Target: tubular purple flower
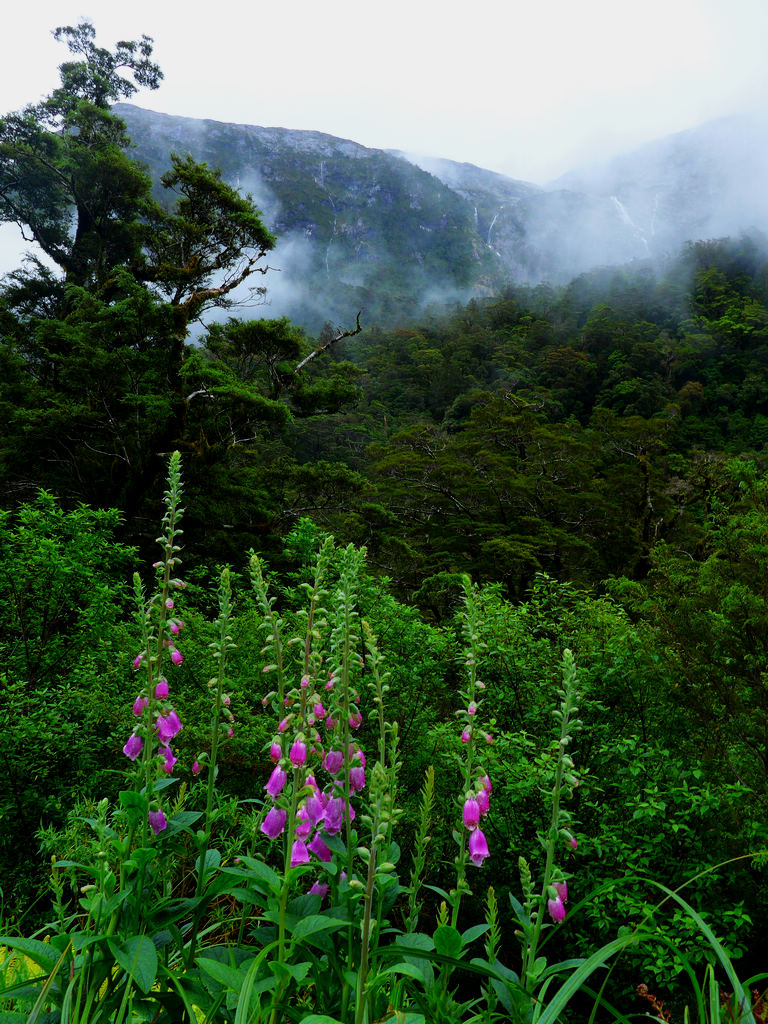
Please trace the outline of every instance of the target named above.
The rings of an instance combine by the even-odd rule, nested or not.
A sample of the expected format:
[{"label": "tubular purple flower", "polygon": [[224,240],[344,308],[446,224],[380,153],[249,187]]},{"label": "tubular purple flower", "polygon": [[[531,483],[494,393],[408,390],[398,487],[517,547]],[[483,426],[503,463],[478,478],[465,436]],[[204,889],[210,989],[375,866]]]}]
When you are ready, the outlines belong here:
[{"label": "tubular purple flower", "polygon": [[323,720],[327,713],[323,705],[320,701],[316,701],[313,705],[313,713],[317,719]]},{"label": "tubular purple flower", "polygon": [[350,788],[353,793],[361,791],[365,786],[365,769],[359,765],[355,765],[350,768],[349,775]]},{"label": "tubular purple flower", "polygon": [[465,827],[471,831],[478,828],[480,817],[480,807],[478,801],[473,796],[465,800],[463,807],[463,820]]},{"label": "tubular purple flower", "polygon": [[181,665],[183,662],[183,657],[180,651],[173,646],[170,651],[170,655],[172,663],[177,666]]},{"label": "tubular purple flower", "polygon": [[295,740],[291,746],[289,756],[291,763],[294,767],[300,767],[306,763],[307,755],[306,745],[304,741],[300,739]]},{"label": "tubular purple flower", "polygon": [[159,716],[156,725],[156,729],[158,737],[161,743],[167,745],[178,733],[182,729],[182,725],[175,710],[171,710],[167,716]]},{"label": "tubular purple flower", "polygon": [[461,743],[466,744],[470,742],[471,736],[471,729],[466,728],[462,731],[461,738]]},{"label": "tubular purple flower", "polygon": [[471,831],[469,839],[469,854],[473,864],[478,867],[482,866],[483,861],[489,856],[489,851],[486,838],[479,827]]},{"label": "tubular purple flower", "polygon": [[547,904],[548,911],[553,921],[557,924],[561,923],[565,919],[566,913],[563,901],[559,895],[554,899],[548,899]]},{"label": "tubular purple flower", "polygon": [[274,799],[282,792],[287,780],[287,775],[284,769],[278,763],[274,768],[268,781],[265,787],[268,794]]},{"label": "tubular purple flower", "polygon": [[287,815],[287,810],[272,806],[269,811],[260,827],[261,832],[273,840],[284,831]]},{"label": "tubular purple flower", "polygon": [[158,681],[155,688],[155,697],[158,699],[166,699],[169,695],[169,688],[167,680],[162,676]]},{"label": "tubular purple flower", "polygon": [[149,824],[154,834],[157,835],[167,827],[167,821],[162,810],[148,812],[148,818]]},{"label": "tubular purple flower", "polygon": [[325,809],[325,818],[324,829],[328,835],[337,835],[341,830],[343,817],[344,801],[343,797],[333,797],[329,799]]},{"label": "tubular purple flower", "polygon": [[141,752],[143,748],[143,740],[135,732],[131,734],[123,748],[123,752],[131,761],[135,761],[138,756]]},{"label": "tubular purple flower", "polygon": [[310,819],[306,807],[301,807],[296,815],[296,823],[295,833],[298,838],[302,839],[306,839],[312,831],[313,825]]},{"label": "tubular purple flower", "polygon": [[320,833],[316,833],[312,840],[308,845],[308,850],[314,854],[322,861],[326,863],[330,862],[332,858],[332,853],[330,849],[322,838]]},{"label": "tubular purple flower", "polygon": [[324,819],[325,809],[323,801],[319,793],[315,792],[305,800],[305,807],[311,824],[315,826]]},{"label": "tubular purple flower", "polygon": [[328,883],[323,883],[316,881],[309,890],[309,893],[320,894],[321,900],[327,895],[329,888]]},{"label": "tubular purple flower", "polygon": [[310,858],[306,844],[302,839],[296,839],[293,844],[291,854],[290,868],[309,863]]},{"label": "tubular purple flower", "polygon": [[489,795],[487,789],[481,788],[476,794],[475,798],[478,805],[481,816],[485,816],[489,810]]},{"label": "tubular purple flower", "polygon": [[282,750],[281,746],[277,741],[273,741],[270,748],[270,759],[275,763],[279,761],[282,756]]},{"label": "tubular purple flower", "polygon": [[554,883],[554,888],[557,892],[561,900],[564,904],[568,902],[568,894],[567,883],[565,881]]},{"label": "tubular purple flower", "polygon": [[202,767],[199,762],[195,759],[191,767],[192,774],[196,776],[202,771]]},{"label": "tubular purple flower", "polygon": [[333,775],[337,773],[343,765],[344,757],[344,753],[340,751],[331,750],[326,755],[323,761],[323,766],[328,773]]},{"label": "tubular purple flower", "polygon": [[477,704],[473,701],[468,705],[467,712],[468,715],[473,716],[477,713]]},{"label": "tubular purple flower", "polygon": [[147,697],[143,696],[138,696],[133,705],[133,714],[137,717],[141,717],[145,708],[148,706],[149,702]]},{"label": "tubular purple flower", "polygon": [[163,769],[167,774],[171,774],[174,766],[177,760],[169,746],[161,746],[161,753],[164,759]]},{"label": "tubular purple flower", "polygon": [[134,660],[133,665],[134,670],[137,670],[142,666],[144,656],[143,653],[137,656]]}]

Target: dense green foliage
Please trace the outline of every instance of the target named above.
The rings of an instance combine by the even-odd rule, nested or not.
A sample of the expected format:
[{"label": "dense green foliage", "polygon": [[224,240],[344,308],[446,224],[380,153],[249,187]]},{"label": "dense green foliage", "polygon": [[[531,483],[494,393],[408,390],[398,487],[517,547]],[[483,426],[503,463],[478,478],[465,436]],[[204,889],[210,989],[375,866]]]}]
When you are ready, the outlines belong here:
[{"label": "dense green foliage", "polygon": [[[142,642],[126,608],[125,582],[154,532],[147,514],[161,491],[167,451],[178,448],[185,456],[187,590],[176,599],[185,623],[185,661],[175,676],[178,710],[189,723],[178,744],[187,765],[202,741],[214,629],[207,583],[217,564],[230,563],[234,598],[229,675],[238,728],[220,756],[218,842],[225,857],[256,834],[249,801],[261,796],[274,722],[264,707],[263,609],[244,582],[246,551],[254,546],[264,559],[280,616],[300,633],[306,575],[328,532],[343,546],[329,555],[331,580],[343,576],[342,550],[367,549],[367,566],[360,569],[354,613],[371,626],[389,670],[389,701],[399,721],[400,790],[406,838],[416,834],[423,773],[433,766],[438,807],[454,806],[463,639],[458,608],[467,573],[476,581],[486,705],[495,738],[486,755],[497,810],[486,829],[494,851],[476,891],[491,883],[506,909],[519,854],[536,869],[547,811],[539,791],[551,768],[552,693],[565,647],[578,664],[582,727],[572,745],[581,778],[572,805],[580,846],[567,863],[575,902],[597,893],[565,927],[584,955],[648,916],[660,897],[651,880],[685,888],[685,898],[749,972],[764,969],[766,884],[752,857],[768,842],[768,473],[768,256],[760,238],[698,242],[667,263],[596,271],[561,289],[516,287],[397,331],[327,329],[314,341],[288,321],[222,319],[190,334],[209,308],[229,310],[235,288],[257,274],[274,242],[252,203],[209,168],[179,155],[162,181],[163,201],[130,155],[124,127],[107,105],[135,88],[117,72],[127,66],[137,86],[157,84],[149,40],[103,52],[87,24],[60,33],[79,60],[62,66],[62,87],[42,103],[0,120],[0,219],[24,225],[53,266],[34,258],[0,284],[0,494],[0,708],[5,786],[0,807],[0,849],[4,915],[16,926],[46,916],[45,861],[29,869],[40,847],[49,855],[83,841],[80,815],[121,783],[114,774],[134,687],[131,664]],[[622,1000],[646,976],[673,990],[691,917],[649,919],[672,942],[615,969]],[[451,885],[454,823],[447,814],[435,820],[425,878],[439,888]],[[376,744],[364,697],[361,744]],[[688,958],[702,966],[709,954],[694,943]],[[507,961],[516,940],[500,940]]]}]

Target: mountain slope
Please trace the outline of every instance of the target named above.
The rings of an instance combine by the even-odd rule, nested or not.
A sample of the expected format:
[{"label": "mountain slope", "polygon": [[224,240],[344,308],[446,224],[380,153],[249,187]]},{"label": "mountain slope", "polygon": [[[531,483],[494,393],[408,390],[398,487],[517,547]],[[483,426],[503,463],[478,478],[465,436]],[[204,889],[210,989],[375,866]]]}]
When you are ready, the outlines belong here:
[{"label": "mountain slope", "polygon": [[225,179],[253,195],[280,242],[271,262],[280,272],[269,275],[270,315],[285,314],[315,331],[326,321],[342,322],[363,308],[367,324],[408,322],[430,303],[460,301],[497,291],[510,281],[561,283],[596,265],[609,265],[677,250],[687,240],[726,234],[768,223],[768,202],[761,187],[768,171],[766,118],[729,118],[665,139],[603,165],[567,175],[546,189],[467,164],[407,156],[400,152],[373,149],[317,132],[218,123],[154,113],[121,103],[115,109],[127,123],[139,156],[157,177],[167,168],[171,151],[187,152],[221,169]]}]

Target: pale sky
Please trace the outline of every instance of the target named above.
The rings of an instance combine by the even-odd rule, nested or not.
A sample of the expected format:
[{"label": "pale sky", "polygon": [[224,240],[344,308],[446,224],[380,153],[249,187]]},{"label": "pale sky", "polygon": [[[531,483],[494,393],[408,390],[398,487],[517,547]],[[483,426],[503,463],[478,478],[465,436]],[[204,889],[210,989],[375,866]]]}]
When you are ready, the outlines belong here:
[{"label": "pale sky", "polygon": [[459,5],[431,0],[392,0],[376,5],[360,0],[274,0],[268,3],[181,3],[176,0],[36,0],[13,5],[0,40],[0,115],[37,100],[57,84],[57,65],[69,57],[65,46],[52,40],[51,29],[87,17],[95,24],[99,45],[112,46],[117,39],[152,35],[165,80],[158,92],[139,92],[132,102],[165,113],[259,125],[318,130],[368,145],[469,162],[540,184],[591,158],[612,154],[725,114],[768,104],[768,0],[477,0]]}]

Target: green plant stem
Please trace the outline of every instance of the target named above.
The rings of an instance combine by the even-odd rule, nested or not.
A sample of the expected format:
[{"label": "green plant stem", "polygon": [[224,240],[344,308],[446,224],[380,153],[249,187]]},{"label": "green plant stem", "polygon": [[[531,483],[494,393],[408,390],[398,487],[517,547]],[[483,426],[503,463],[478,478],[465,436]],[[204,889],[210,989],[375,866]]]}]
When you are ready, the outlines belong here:
[{"label": "green plant stem", "polygon": [[355,1024],[361,1024],[365,1007],[365,992],[367,980],[371,926],[371,915],[377,856],[377,847],[375,842],[372,842],[370,851],[366,884],[364,896],[364,911],[361,938],[361,953],[360,966],[358,972],[358,985],[357,1002],[355,1016]]}]

